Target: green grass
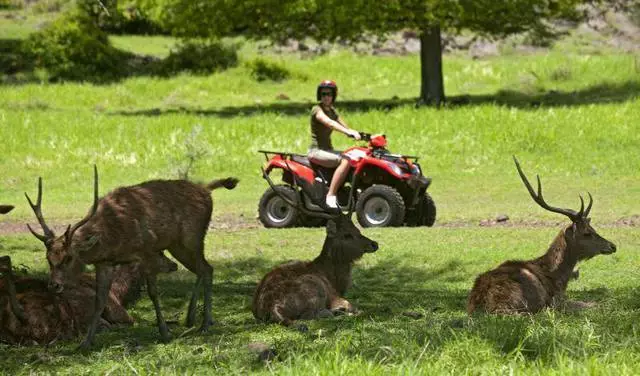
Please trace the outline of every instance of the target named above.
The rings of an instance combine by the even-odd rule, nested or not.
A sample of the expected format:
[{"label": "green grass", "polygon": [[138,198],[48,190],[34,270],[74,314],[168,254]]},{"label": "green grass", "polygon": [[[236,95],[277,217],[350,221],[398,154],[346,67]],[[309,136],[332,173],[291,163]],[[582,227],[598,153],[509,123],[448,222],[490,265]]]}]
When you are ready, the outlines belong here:
[{"label": "green grass", "polygon": [[[182,75],[166,79],[139,77],[101,86],[80,83],[0,85],[0,203],[18,206],[0,222],[35,222],[22,192],[35,195],[38,175],[44,179],[43,213],[57,226],[80,219],[91,202],[91,164],[99,165],[101,195],[119,186],[154,178],[172,178],[186,139],[195,126],[202,125],[199,142],[210,154],[198,163],[192,175],[200,181],[234,174],[242,180],[234,191],[215,191],[214,226],[207,239],[206,256],[214,266],[214,315],[220,323],[207,335],[185,335],[166,345],[158,344],[152,305],[145,297],[131,310],[138,323],[132,328],[115,329],[98,335],[98,350],[90,355],[74,354],[75,341],[28,349],[0,346],[0,374],[44,373],[204,373],[245,374],[249,372],[288,374],[639,374],[640,343],[638,339],[640,236],[636,226],[619,226],[618,221],[640,215],[640,121],[640,84],[633,55],[592,55],[566,54],[556,50],[546,54],[473,60],[458,56],[444,56],[446,92],[454,102],[469,102],[440,109],[412,107],[419,88],[418,57],[365,57],[343,52],[305,60],[289,55],[266,57],[281,60],[295,75],[283,83],[253,82],[245,64],[211,76]],[[391,151],[420,155],[423,168],[434,180],[431,191],[439,211],[436,228],[366,229],[363,233],[382,244],[378,252],[364,257],[354,271],[355,284],[346,297],[363,311],[359,316],[312,322],[307,333],[254,322],[249,308],[254,285],[272,267],[289,259],[310,259],[319,252],[324,234],[323,229],[263,230],[255,219],[258,199],[267,186],[258,170],[264,159],[257,149],[279,149],[304,153],[308,145],[308,116],[317,82],[329,76],[341,85],[338,109],[350,125],[362,131],[387,133]],[[508,259],[533,257],[541,254],[567,220],[544,211],[532,202],[517,175],[511,157],[516,154],[531,180],[541,174],[547,200],[553,205],[578,208],[578,193],[594,195],[593,222],[600,234],[618,244],[618,254],[593,259],[582,266],[580,280],[570,283],[569,298],[598,301],[597,308],[572,314],[549,311],[532,316],[466,318],[464,301],[476,275]],[[47,273],[42,244],[28,234],[0,235],[0,254],[10,254],[16,265],[24,264],[35,274]],[[182,269],[161,279],[162,305],[166,317],[181,322],[194,276]],[[113,37],[117,47],[162,56],[173,42],[168,38]],[[266,366],[246,346],[255,340],[274,346],[280,358]],[[542,226],[477,227],[478,222],[506,213],[515,224],[543,220]],[[241,57],[244,62],[256,56],[251,44],[243,46]],[[334,136],[337,148],[353,144],[346,137]],[[425,315],[417,321],[401,314],[409,310]],[[287,93],[291,101],[275,100],[279,93]],[[178,338],[185,328],[174,325],[173,334]]]},{"label": "green grass", "polygon": [[[209,335],[186,335],[166,345],[158,343],[152,306],[147,298],[140,301],[132,312],[138,323],[132,328],[98,333],[98,351],[86,356],[72,353],[75,343],[65,343],[48,348],[3,348],[3,372],[120,373],[220,373],[245,374],[249,371],[274,372],[281,374],[404,374],[408,373],[487,374],[509,372],[531,374],[638,373],[637,361],[640,344],[637,337],[638,301],[638,231],[629,228],[603,229],[600,233],[620,245],[618,254],[595,258],[582,266],[580,279],[570,285],[569,298],[598,301],[598,307],[579,313],[570,314],[548,311],[529,317],[482,317],[468,320],[465,313],[465,298],[475,275],[509,258],[532,257],[541,253],[558,229],[452,228],[388,229],[366,230],[366,235],[380,242],[380,250],[363,258],[354,272],[355,285],[347,296],[363,312],[358,316],[311,322],[307,334],[274,325],[255,324],[249,309],[252,290],[260,277],[276,264],[292,258],[311,258],[317,253],[322,241],[322,231],[312,229],[275,231],[256,229],[237,232],[214,231],[208,238],[207,257],[215,267],[214,310],[218,323]],[[186,297],[194,277],[182,269],[163,278],[161,286],[163,310],[167,318],[182,322],[186,308]],[[4,237],[4,246],[15,251],[15,262],[28,264],[39,270],[46,269],[38,241],[27,235]],[[247,348],[247,344],[258,341],[273,346],[281,358],[267,367],[262,366]],[[407,311],[422,313],[425,317],[415,320],[401,314]],[[185,329],[176,325],[172,333],[178,337]]]}]

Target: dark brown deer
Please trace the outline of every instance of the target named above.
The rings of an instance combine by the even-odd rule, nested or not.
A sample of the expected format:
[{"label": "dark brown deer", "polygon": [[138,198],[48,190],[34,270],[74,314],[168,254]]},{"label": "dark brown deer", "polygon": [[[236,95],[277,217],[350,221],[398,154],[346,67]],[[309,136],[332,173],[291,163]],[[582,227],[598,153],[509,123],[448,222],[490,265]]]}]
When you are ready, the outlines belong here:
[{"label": "dark brown deer", "polygon": [[378,248],[378,244],[362,235],[350,219],[342,214],[328,221],[326,238],[320,255],[312,261],[299,261],[284,264],[269,272],[261,281],[254,294],[252,309],[254,316],[260,320],[280,323],[287,326],[295,320],[323,317],[345,312],[353,312],[354,308],[343,296],[351,284],[351,274],[353,263],[367,253],[375,252]]},{"label": "dark brown deer", "polygon": [[6,214],[10,212],[10,211],[14,209],[14,206],[10,205],[0,205],[0,214]]},{"label": "dark brown deer", "polygon": [[589,203],[585,211],[584,201],[580,195],[581,207],[578,211],[553,207],[547,204],[542,195],[542,188],[539,176],[537,177],[538,189],[536,193],[523,172],[516,158],[514,157],[517,170],[524,184],[535,202],[546,210],[567,216],[572,222],[558,234],[549,247],[546,253],[540,257],[529,261],[508,261],[496,268],[478,276],[468,298],[467,310],[469,314],[477,311],[506,314],[521,313],[535,313],[546,307],[553,307],[562,302],[569,280],[577,277],[573,270],[579,261],[586,260],[600,254],[611,254],[616,252],[616,245],[602,237],[591,227],[589,214],[594,200],[589,193]]},{"label": "dark brown deer", "polygon": [[[84,273],[78,278],[77,283],[58,294],[50,292],[47,287],[48,283],[43,279],[25,277],[15,278],[12,273],[11,258],[3,255],[0,259],[0,319],[0,341],[12,344],[46,344],[56,340],[72,338],[87,330],[93,313],[93,303],[95,299],[95,277],[88,273]],[[140,296],[141,279],[140,264],[121,265],[114,273],[114,279],[105,309],[101,317],[100,323],[105,326],[116,324],[132,324],[133,320],[125,309]],[[161,272],[170,272],[177,270],[177,265],[160,254],[154,267]]]},{"label": "dark brown deer", "polygon": [[[286,263],[269,272],[262,280],[255,291],[252,306],[254,317],[263,321],[280,323],[287,326],[291,325],[294,320],[331,316],[337,313],[353,312],[354,308],[343,296],[351,284],[351,274],[353,263],[362,257],[364,253],[376,252],[378,244],[362,234],[348,217],[339,212],[335,214],[323,213],[311,213],[285,196],[279,196],[291,206],[307,215],[311,215],[328,219],[326,238],[320,255],[312,261],[301,261]],[[301,181],[300,186],[314,199],[316,196],[313,188]],[[273,183],[263,169],[263,175],[273,190]]]},{"label": "dark brown deer", "polygon": [[94,166],[94,200],[92,208],[85,217],[73,226],[69,226],[62,236],[57,237],[47,225],[41,212],[42,179],[38,180],[38,197],[36,205],[26,196],[45,234],[38,234],[29,227],[30,231],[45,244],[50,268],[49,288],[59,293],[64,291],[65,286],[73,286],[84,264],[94,264],[96,271],[96,294],[95,311],[85,339],[80,346],[81,350],[91,347],[110,289],[115,265],[139,262],[146,281],[148,294],[154,305],[161,339],[166,342],[171,338],[166,323],[162,315],[157,295],[156,278],[158,272],[151,261],[162,251],[167,250],[183,265],[197,276],[189,305],[186,322],[187,326],[194,326],[199,290],[204,285],[204,316],[200,331],[207,331],[212,322],[211,307],[213,269],[204,257],[204,241],[211,217],[212,209],[211,191],[221,187],[233,189],[239,181],[235,178],[215,180],[207,184],[197,184],[183,180],[153,180],[132,186],[116,188],[98,201],[98,181],[97,170]]}]

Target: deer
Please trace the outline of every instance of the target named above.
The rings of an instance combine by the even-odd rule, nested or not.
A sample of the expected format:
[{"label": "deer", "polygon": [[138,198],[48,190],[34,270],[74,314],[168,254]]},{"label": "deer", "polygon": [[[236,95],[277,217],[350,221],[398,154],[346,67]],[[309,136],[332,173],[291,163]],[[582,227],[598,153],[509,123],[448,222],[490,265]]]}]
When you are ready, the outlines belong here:
[{"label": "deer", "polygon": [[[60,295],[49,291],[47,281],[41,278],[25,277],[15,278],[10,256],[1,256],[0,261],[0,321],[0,342],[23,345],[38,344],[48,344],[57,340],[72,338],[86,329],[93,313],[93,308],[89,303],[93,302],[95,293],[95,276],[84,272],[78,279],[77,284],[66,289]],[[120,265],[114,273],[114,279],[106,306],[100,321],[101,326],[130,325],[134,321],[125,309],[137,300],[140,294],[141,282],[140,263]],[[160,272],[171,272],[177,270],[177,265],[160,253],[153,262]]]},{"label": "deer", "polygon": [[585,211],[583,196],[579,196],[581,204],[579,211],[550,206],[543,197],[541,179],[537,176],[537,194],[531,185],[515,156],[514,161],[520,177],[532,198],[539,206],[548,211],[567,216],[572,223],[562,229],[552,242],[545,254],[535,259],[524,261],[507,261],[496,268],[478,276],[468,297],[467,311],[470,315],[476,311],[480,312],[500,314],[526,314],[535,313],[545,308],[556,308],[563,301],[569,281],[578,277],[574,269],[578,262],[600,255],[612,254],[616,252],[616,245],[598,234],[591,224],[589,214],[594,200],[589,192],[589,203]]},{"label": "deer", "polygon": [[73,286],[84,265],[94,265],[96,274],[95,297],[95,309],[85,338],[79,346],[79,350],[88,350],[92,346],[97,328],[110,291],[115,265],[139,262],[147,287],[147,293],[153,303],[161,340],[168,343],[170,334],[162,313],[157,294],[157,271],[152,260],[165,249],[181,264],[197,276],[192,292],[187,312],[186,325],[190,327],[194,326],[200,288],[204,286],[204,313],[200,331],[205,333],[213,322],[211,313],[213,268],[206,260],[204,254],[204,241],[211,218],[212,206],[211,192],[219,188],[234,189],[239,180],[234,177],[214,180],[206,184],[199,184],[184,180],[151,180],[136,185],[119,187],[98,199],[98,168],[94,166],[94,197],[91,209],[80,221],[67,227],[63,235],[57,236],[47,225],[41,211],[42,179],[38,178],[38,194],[36,204],[24,193],[43,231],[42,235],[28,226],[31,233],[45,244],[47,259],[50,265],[49,290],[60,293],[69,285]]},{"label": "deer", "polygon": [[[312,215],[328,219],[324,244],[320,255],[311,261],[297,261],[284,264],[277,267],[264,276],[255,291],[252,303],[252,311],[255,318],[261,321],[278,323],[290,327],[296,320],[329,317],[346,313],[355,313],[355,308],[343,296],[351,285],[351,275],[353,264],[366,253],[372,253],[378,251],[378,243],[364,236],[353,223],[349,217],[341,213],[310,213],[280,193],[280,196],[286,203],[308,215]],[[263,174],[273,189],[273,183],[263,170]]]}]

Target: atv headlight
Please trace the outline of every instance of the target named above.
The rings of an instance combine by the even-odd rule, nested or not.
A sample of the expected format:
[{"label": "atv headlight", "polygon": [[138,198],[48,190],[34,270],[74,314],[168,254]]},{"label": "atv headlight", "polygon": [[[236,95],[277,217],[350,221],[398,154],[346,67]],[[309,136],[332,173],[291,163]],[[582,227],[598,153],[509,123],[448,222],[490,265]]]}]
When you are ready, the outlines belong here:
[{"label": "atv headlight", "polygon": [[411,169],[411,173],[416,176],[420,176],[422,174],[420,166],[416,163],[413,163]]},{"label": "atv headlight", "polygon": [[394,163],[388,162],[387,164],[396,175],[401,176],[403,175],[403,171],[402,170],[398,165]]}]

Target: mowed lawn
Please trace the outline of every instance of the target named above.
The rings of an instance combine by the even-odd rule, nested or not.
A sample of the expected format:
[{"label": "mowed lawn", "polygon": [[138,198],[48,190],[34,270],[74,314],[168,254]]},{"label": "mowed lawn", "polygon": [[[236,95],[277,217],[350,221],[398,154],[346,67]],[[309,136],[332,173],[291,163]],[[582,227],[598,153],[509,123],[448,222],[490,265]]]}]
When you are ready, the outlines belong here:
[{"label": "mowed lawn", "polygon": [[[35,220],[22,192],[36,195],[38,175],[44,179],[43,213],[59,229],[83,216],[91,202],[92,164],[99,166],[101,195],[114,188],[154,178],[174,178],[190,149],[207,152],[195,162],[191,177],[201,181],[237,175],[241,182],[235,190],[214,192],[214,225],[207,238],[206,256],[214,267],[214,317],[219,321],[208,335],[188,334],[181,325],[194,276],[184,269],[161,278],[161,300],[166,318],[172,321],[173,343],[159,344],[152,303],[145,297],[131,310],[137,321],[133,328],[115,328],[97,335],[97,351],[84,356],[73,352],[78,340],[44,347],[16,348],[0,345],[0,373],[246,374],[250,372],[286,374],[640,374],[638,328],[640,313],[640,231],[640,80],[633,55],[580,55],[557,52],[472,60],[462,56],[445,56],[445,88],[455,104],[439,110],[412,106],[419,89],[418,56],[386,57],[358,56],[344,51],[311,59],[300,59],[295,55],[272,56],[295,74],[283,83],[255,83],[245,64],[211,76],[138,77],[102,86],[76,83],[0,86],[0,203],[17,205],[15,211],[0,220],[0,230]],[[362,233],[380,243],[380,251],[365,256],[354,269],[354,286],[346,296],[362,311],[357,316],[309,322],[307,332],[254,322],[249,308],[255,283],[272,267],[289,259],[310,259],[320,252],[324,229],[265,230],[255,219],[258,200],[267,186],[258,171],[264,159],[257,149],[305,152],[309,142],[308,115],[318,80],[332,77],[341,85],[338,109],[352,127],[363,131],[386,133],[391,151],[421,156],[422,168],[433,178],[432,193],[439,211],[435,228],[365,229]],[[517,155],[530,180],[540,173],[549,204],[577,209],[580,195],[593,194],[592,222],[600,234],[618,245],[617,254],[597,257],[581,265],[581,277],[569,285],[570,299],[598,302],[597,307],[574,313],[547,311],[532,316],[467,318],[465,311],[466,297],[476,275],[506,260],[539,256],[568,220],[543,210],[531,201],[514,168],[512,155]],[[0,235],[0,255],[9,254],[17,265],[44,276],[48,272],[42,244],[28,233],[4,233]],[[257,341],[273,347],[279,356],[264,364],[247,346]],[[511,217],[504,226],[479,226],[501,214]],[[335,134],[336,147],[346,147],[353,142]],[[253,51],[246,49],[240,61],[252,58]],[[124,47],[136,44],[124,38],[117,42]],[[275,99],[282,92],[291,100]]]}]

